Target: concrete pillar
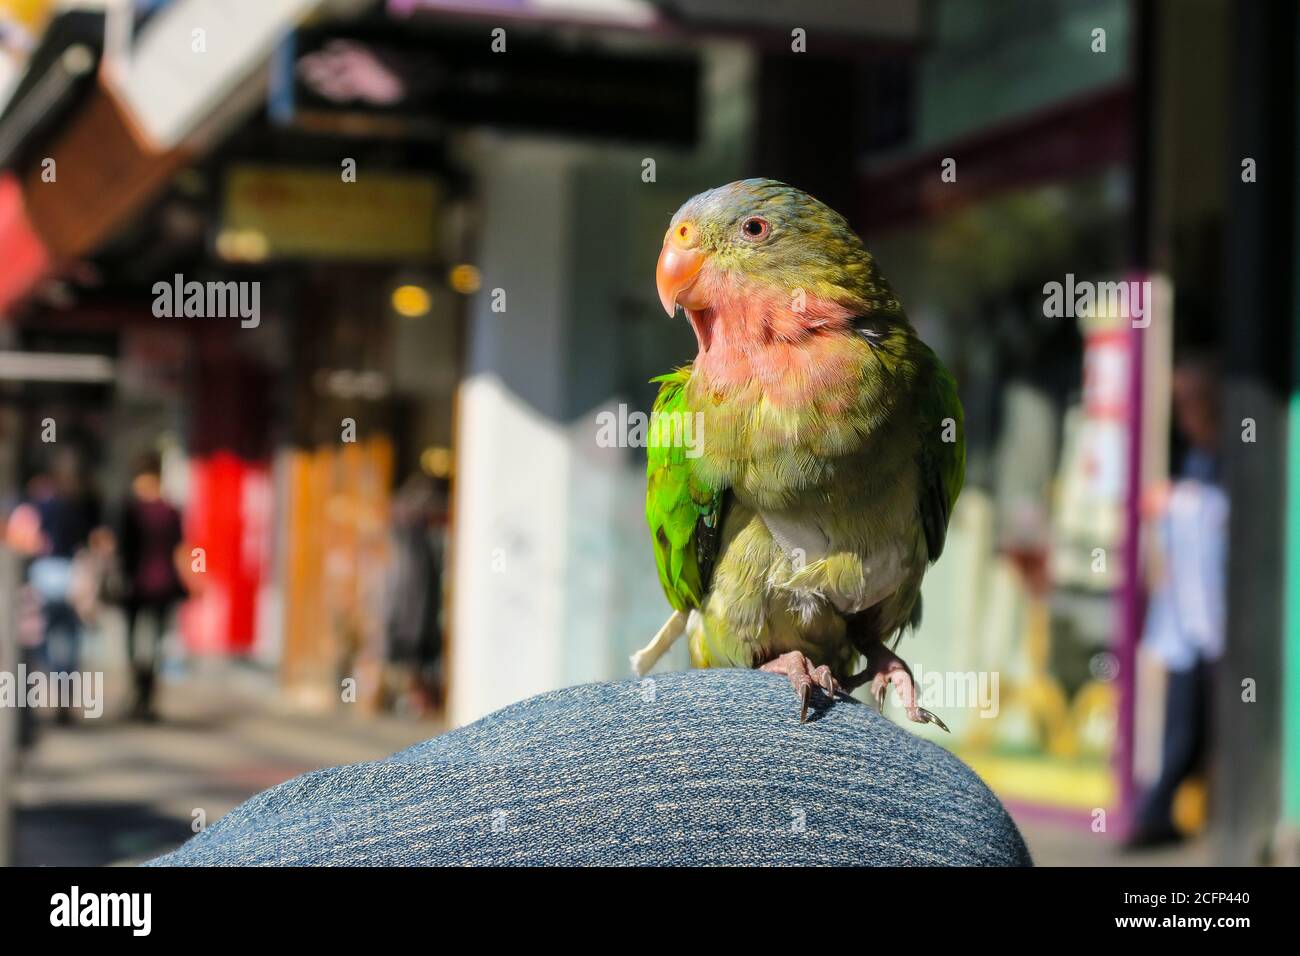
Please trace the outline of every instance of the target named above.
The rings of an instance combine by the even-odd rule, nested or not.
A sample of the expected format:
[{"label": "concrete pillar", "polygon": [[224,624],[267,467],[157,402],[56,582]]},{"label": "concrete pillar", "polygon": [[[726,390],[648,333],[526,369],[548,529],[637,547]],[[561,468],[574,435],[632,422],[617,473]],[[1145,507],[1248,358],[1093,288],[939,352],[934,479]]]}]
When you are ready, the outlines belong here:
[{"label": "concrete pillar", "polygon": [[[568,516],[564,507],[570,463],[562,423],[566,363],[572,155],[566,147],[513,141],[479,144],[483,155],[476,168],[484,213],[479,241],[482,288],[471,305],[466,375],[459,398],[451,641],[449,651],[449,716],[453,724],[463,724],[507,704],[560,685]],[[504,312],[492,309],[504,293]]]}]

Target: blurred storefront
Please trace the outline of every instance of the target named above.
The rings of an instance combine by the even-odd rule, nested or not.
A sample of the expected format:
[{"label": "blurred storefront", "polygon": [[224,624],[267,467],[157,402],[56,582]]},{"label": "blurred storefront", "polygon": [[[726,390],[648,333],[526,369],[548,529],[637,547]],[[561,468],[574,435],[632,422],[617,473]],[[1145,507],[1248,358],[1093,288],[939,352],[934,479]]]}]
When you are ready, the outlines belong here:
[{"label": "blurred storefront", "polygon": [[[934,39],[915,72],[916,114],[901,141],[872,150],[862,188],[866,238],[904,299],[919,330],[948,362],[960,384],[967,424],[967,481],[950,529],[951,546],[925,581],[926,617],[908,649],[914,666],[933,674],[940,701],[956,708],[952,744],[1006,800],[1088,820],[1099,810],[1117,814],[1124,806],[1133,740],[1131,679],[1137,634],[1126,609],[1141,573],[1126,546],[1138,533],[1128,503],[1138,492],[1128,465],[1131,431],[1143,427],[1133,405],[1132,375],[1141,371],[1140,346],[1167,365],[1168,318],[1139,333],[1119,314],[1090,319],[1046,314],[1044,289],[1049,282],[1121,280],[1133,264],[1125,238],[1135,217],[1136,87],[1129,56],[1133,29],[1125,2],[1069,8],[1025,22],[1018,10],[940,4]],[[1105,30],[1105,53],[1100,56],[1079,40],[1095,28]],[[1019,79],[1013,89],[1000,82],[1013,65]],[[1159,421],[1148,433],[1163,446]]]},{"label": "blurred storefront", "polygon": [[[461,231],[442,179],[423,159],[428,139],[392,122],[383,134],[305,133],[295,112],[276,103],[276,122],[269,122],[267,92],[276,45],[309,10],[329,19],[365,7],[366,3],[242,2],[238,5],[181,0],[60,11],[29,60],[52,81],[17,83],[0,122],[7,171],[0,192],[0,247],[11,253],[0,289],[14,344],[26,355],[40,349],[72,359],[101,355],[109,371],[73,418],[69,380],[11,386],[19,435],[38,435],[31,425],[55,413],[65,437],[84,447],[93,479],[114,499],[125,489],[131,463],[144,450],[164,450],[165,485],[185,511],[186,544],[194,555],[191,598],[180,613],[181,633],[189,653],[244,655],[279,669],[295,695],[320,703],[339,702],[341,677],[362,674],[362,695],[374,702],[384,655],[390,500],[398,473],[424,472],[433,488],[450,480],[451,419],[460,348],[456,325],[457,295],[446,281],[452,245]],[[250,292],[256,315],[219,317],[158,311],[158,280]],[[20,453],[5,500],[19,494],[14,483],[44,464],[39,446]],[[65,78],[69,49],[85,50],[90,62]],[[343,156],[361,158],[361,177],[340,171]],[[63,404],[52,413],[40,400],[46,392]],[[29,122],[37,107],[55,121]],[[445,524],[445,503],[429,519]]]},{"label": "blurred storefront", "polygon": [[[365,162],[355,181],[342,171],[315,164],[261,164],[233,160],[225,164],[216,253],[233,265],[255,270],[286,299],[282,370],[287,379],[280,448],[275,460],[275,509],[279,562],[265,598],[282,614],[283,628],[263,627],[259,655],[278,662],[286,683],[304,698],[326,703],[338,697],[341,680],[357,673],[368,702],[375,702],[384,655],[391,498],[395,485],[414,471],[435,482],[450,478],[449,466],[434,475],[425,451],[450,446],[452,394],[458,375],[457,295],[446,286],[448,223],[447,187],[435,176]],[[290,113],[278,135],[291,139],[298,119]]]}]

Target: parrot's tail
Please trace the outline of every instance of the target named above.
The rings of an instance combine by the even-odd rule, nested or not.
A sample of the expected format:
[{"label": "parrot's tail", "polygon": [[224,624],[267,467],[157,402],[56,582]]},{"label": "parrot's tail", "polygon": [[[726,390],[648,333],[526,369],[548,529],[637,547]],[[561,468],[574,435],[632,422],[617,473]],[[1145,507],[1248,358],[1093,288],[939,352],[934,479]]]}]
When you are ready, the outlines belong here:
[{"label": "parrot's tail", "polygon": [[685,611],[675,611],[646,646],[631,656],[631,662],[634,673],[639,677],[644,676],[684,633],[688,617]]}]

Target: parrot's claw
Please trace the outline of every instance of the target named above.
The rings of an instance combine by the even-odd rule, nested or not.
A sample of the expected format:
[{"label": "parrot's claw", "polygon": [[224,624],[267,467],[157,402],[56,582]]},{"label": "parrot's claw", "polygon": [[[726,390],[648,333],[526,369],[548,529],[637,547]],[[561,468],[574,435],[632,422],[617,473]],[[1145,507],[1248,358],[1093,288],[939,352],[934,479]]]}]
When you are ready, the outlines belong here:
[{"label": "parrot's claw", "polygon": [[852,688],[870,680],[870,691],[880,713],[883,714],[888,688],[893,686],[909,719],[918,723],[932,723],[946,732],[951,732],[945,723],[935,714],[919,705],[915,681],[906,663],[880,642],[867,656],[867,666],[861,673],[849,679],[848,684]]},{"label": "parrot's claw", "polygon": [[938,716],[924,708],[917,707],[912,711],[908,712],[909,719],[919,723],[932,723],[947,733],[951,733],[948,727]]},{"label": "parrot's claw", "polygon": [[782,655],[762,665],[759,669],[767,672],[785,675],[795,690],[800,702],[800,722],[806,722],[813,685],[818,686],[831,700],[843,689],[826,665],[815,666],[805,655],[796,650]]}]

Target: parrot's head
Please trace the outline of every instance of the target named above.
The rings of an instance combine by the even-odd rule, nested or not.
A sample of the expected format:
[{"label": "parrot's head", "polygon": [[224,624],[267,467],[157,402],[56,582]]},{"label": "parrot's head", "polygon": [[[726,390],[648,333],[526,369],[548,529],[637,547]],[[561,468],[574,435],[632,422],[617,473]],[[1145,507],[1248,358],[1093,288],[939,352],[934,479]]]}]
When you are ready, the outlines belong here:
[{"label": "parrot's head", "polygon": [[801,190],[771,179],[751,179],[734,182],[696,195],[681,206],[670,222],[658,261],[656,279],[661,304],[670,316],[682,305],[706,349],[715,323],[745,323],[750,335],[790,335],[852,316],[873,313],[882,318],[902,317],[896,298],[875,266],[874,261],[842,215]]}]

